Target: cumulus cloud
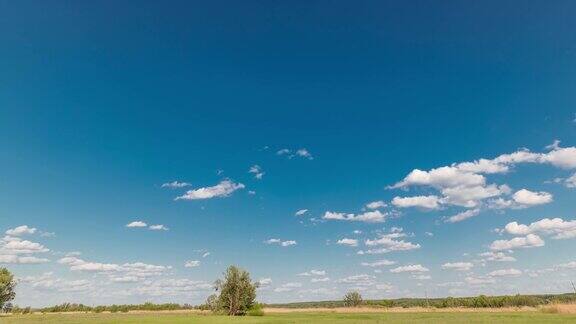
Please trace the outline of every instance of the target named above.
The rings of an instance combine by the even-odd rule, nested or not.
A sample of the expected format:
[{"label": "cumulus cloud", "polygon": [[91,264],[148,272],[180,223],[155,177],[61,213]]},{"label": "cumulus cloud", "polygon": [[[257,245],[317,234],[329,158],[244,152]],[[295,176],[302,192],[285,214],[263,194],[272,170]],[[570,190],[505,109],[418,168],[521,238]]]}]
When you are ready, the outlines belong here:
[{"label": "cumulus cloud", "polygon": [[369,209],[377,209],[382,208],[387,206],[387,205],[384,201],[380,200],[378,201],[374,201],[366,204],[365,207]]},{"label": "cumulus cloud", "polygon": [[511,250],[519,248],[526,248],[539,247],[544,246],[545,242],[537,235],[533,234],[529,234],[524,237],[518,237],[508,240],[496,240],[490,245],[490,249],[496,251],[507,250]]},{"label": "cumulus cloud", "polygon": [[49,262],[50,260],[45,258],[41,258],[33,256],[28,256],[8,255],[4,255],[0,254],[0,264],[37,264]]},{"label": "cumulus cloud", "polygon": [[483,258],[483,261],[489,261],[508,262],[513,262],[517,260],[512,256],[508,255],[503,252],[499,252],[489,251],[487,252],[482,253],[478,254]]},{"label": "cumulus cloud", "polygon": [[512,199],[517,203],[524,206],[531,206],[545,204],[552,202],[553,198],[552,195],[546,192],[533,192],[526,189],[522,189],[513,194]]},{"label": "cumulus cloud", "polygon": [[208,199],[218,197],[227,197],[237,190],[245,188],[245,186],[241,183],[235,183],[229,180],[223,180],[218,184],[214,186],[208,187],[204,187],[192,190],[187,191],[184,195],[178,197],[174,200],[191,200]]},{"label": "cumulus cloud", "polygon": [[189,186],[191,186],[191,184],[186,182],[173,181],[171,182],[165,183],[160,186],[163,188],[167,188],[174,189],[181,188]]},{"label": "cumulus cloud", "polygon": [[10,236],[20,236],[26,234],[32,234],[36,233],[37,229],[35,228],[30,227],[26,225],[22,225],[12,229],[8,229],[5,233]]},{"label": "cumulus cloud", "polygon": [[379,247],[375,249],[371,249],[364,251],[359,251],[358,254],[376,254],[387,253],[393,251],[406,251],[410,250],[419,249],[421,245],[413,243],[398,239],[407,235],[400,230],[402,229],[396,228],[393,232],[386,234],[382,234],[377,238],[372,240],[368,239],[364,242],[366,246],[371,247]]},{"label": "cumulus cloud", "polygon": [[341,245],[345,245],[354,247],[358,246],[358,240],[356,239],[344,238],[337,241],[337,244]]},{"label": "cumulus cloud", "polygon": [[525,235],[537,233],[547,235],[552,235],[552,239],[567,239],[576,237],[576,220],[568,221],[558,218],[548,219],[550,218],[544,218],[529,225],[519,224],[515,222],[508,223],[504,228],[504,232],[514,235]]},{"label": "cumulus cloud", "polygon": [[326,220],[332,220],[353,221],[371,223],[380,223],[385,221],[387,214],[377,210],[373,211],[369,211],[361,214],[354,215],[356,214],[350,214],[335,212],[327,211],[322,218]]},{"label": "cumulus cloud", "polygon": [[440,205],[439,204],[439,196],[429,195],[431,196],[425,196],[403,197],[393,197],[392,204],[397,207],[402,208],[417,207],[425,209],[439,209]]},{"label": "cumulus cloud", "polygon": [[144,222],[140,221],[134,221],[126,225],[126,227],[131,228],[145,227],[149,226]]},{"label": "cumulus cloud", "polygon": [[105,263],[88,261],[75,257],[65,257],[58,260],[58,263],[64,265],[68,266],[71,271],[85,272],[89,272],[106,275],[112,281],[126,282],[129,281],[140,281],[153,276],[159,276],[167,272],[172,267],[168,266],[155,265],[139,262],[119,264],[113,263]]},{"label": "cumulus cloud", "polygon": [[400,266],[390,270],[391,273],[406,273],[404,272],[412,273],[416,273],[427,272],[430,270],[429,269],[419,264],[414,264],[412,265]]},{"label": "cumulus cloud", "polygon": [[440,267],[443,269],[447,270],[464,271],[468,271],[474,266],[472,263],[468,262],[456,262],[452,263],[445,263]]},{"label": "cumulus cloud", "polygon": [[[407,198],[416,198],[409,200],[396,200],[397,207],[420,207],[428,209],[437,209],[444,205],[454,205],[469,208],[475,208],[482,207],[483,200],[490,199],[487,208],[525,208],[548,203],[552,201],[552,195],[545,192],[534,192],[524,189],[517,192],[509,199],[502,198],[502,196],[511,194],[509,187],[505,185],[487,184],[485,175],[489,174],[506,173],[517,164],[526,163],[547,164],[564,169],[576,169],[576,147],[562,148],[557,141],[555,144],[549,147],[552,151],[545,153],[534,153],[527,150],[522,150],[508,154],[504,154],[492,159],[481,159],[470,162],[455,163],[451,165],[427,170],[414,169],[404,179],[388,188],[392,189],[399,188],[405,188],[413,186],[427,186],[435,189],[442,195],[411,197]],[[576,174],[573,181],[566,180],[566,185],[576,183]],[[423,197],[428,197],[424,201]]]},{"label": "cumulus cloud", "polygon": [[254,175],[255,178],[259,180],[262,179],[265,173],[266,172],[263,172],[261,167],[258,165],[253,165],[249,170],[248,172]]},{"label": "cumulus cloud", "polygon": [[7,255],[24,254],[28,254],[48,252],[50,250],[39,243],[21,239],[22,238],[6,236],[2,240],[0,244],[0,254]]}]

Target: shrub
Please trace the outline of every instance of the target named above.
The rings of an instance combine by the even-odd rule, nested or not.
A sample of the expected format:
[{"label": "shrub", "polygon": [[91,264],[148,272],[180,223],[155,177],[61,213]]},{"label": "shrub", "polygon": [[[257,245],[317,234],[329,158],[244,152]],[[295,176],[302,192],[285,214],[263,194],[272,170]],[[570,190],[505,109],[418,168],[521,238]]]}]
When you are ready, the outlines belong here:
[{"label": "shrub", "polygon": [[256,303],[248,310],[247,315],[250,316],[264,316],[264,312],[261,304],[257,303]]},{"label": "shrub", "polygon": [[352,292],[348,292],[344,297],[344,302],[345,306],[350,307],[356,307],[361,305],[362,303],[362,297],[359,292],[354,291]]}]

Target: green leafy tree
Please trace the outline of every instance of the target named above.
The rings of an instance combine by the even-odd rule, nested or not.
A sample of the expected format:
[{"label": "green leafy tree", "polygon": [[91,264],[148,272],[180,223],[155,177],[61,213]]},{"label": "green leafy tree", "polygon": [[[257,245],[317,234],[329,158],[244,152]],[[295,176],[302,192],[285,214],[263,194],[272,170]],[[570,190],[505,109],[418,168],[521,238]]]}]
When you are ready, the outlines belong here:
[{"label": "green leafy tree", "polygon": [[15,290],[16,282],[12,273],[8,269],[4,268],[0,268],[0,310],[7,303],[11,302],[15,297]]},{"label": "green leafy tree", "polygon": [[252,281],[248,272],[235,266],[230,266],[224,274],[224,278],[220,279],[215,282],[215,288],[219,293],[217,306],[228,315],[243,315],[254,305],[256,297],[256,290],[258,286],[258,283]]},{"label": "green leafy tree", "polygon": [[344,297],[344,304],[349,307],[356,307],[361,305],[363,301],[361,294],[355,291],[351,291],[353,292],[348,292]]}]

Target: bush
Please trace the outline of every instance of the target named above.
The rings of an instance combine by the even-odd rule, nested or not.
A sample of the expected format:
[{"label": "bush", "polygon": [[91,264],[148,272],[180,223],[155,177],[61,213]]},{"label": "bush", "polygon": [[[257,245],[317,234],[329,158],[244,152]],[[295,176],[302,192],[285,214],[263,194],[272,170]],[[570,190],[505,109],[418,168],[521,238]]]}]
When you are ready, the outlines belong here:
[{"label": "bush", "polygon": [[345,306],[350,307],[356,307],[361,305],[363,301],[361,296],[360,293],[354,291],[352,292],[348,292],[344,297],[344,302]]},{"label": "bush", "polygon": [[264,312],[261,304],[257,303],[256,303],[247,311],[247,315],[250,316],[264,316]]}]

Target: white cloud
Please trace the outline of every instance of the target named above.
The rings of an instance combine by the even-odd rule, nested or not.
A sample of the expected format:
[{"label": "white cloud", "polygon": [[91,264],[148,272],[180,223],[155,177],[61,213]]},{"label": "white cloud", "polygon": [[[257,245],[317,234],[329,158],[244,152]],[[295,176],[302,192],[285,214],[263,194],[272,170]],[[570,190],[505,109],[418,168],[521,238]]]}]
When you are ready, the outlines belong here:
[{"label": "white cloud", "polygon": [[490,245],[490,249],[495,251],[506,250],[510,250],[520,248],[526,248],[539,247],[544,246],[545,242],[537,235],[533,234],[529,234],[524,237],[517,237],[510,240],[496,240]]},{"label": "white cloud", "polygon": [[488,252],[480,253],[479,256],[484,257],[483,261],[489,261],[508,262],[513,262],[517,260],[512,256],[508,255],[503,252],[499,252],[489,251]]},{"label": "white cloud", "polygon": [[190,260],[186,262],[185,261],[184,267],[188,268],[192,268],[200,266],[201,262],[197,260]]},{"label": "white cloud", "polygon": [[126,227],[131,228],[143,227],[147,227],[147,224],[145,222],[139,221],[134,221],[126,225]]},{"label": "white cloud", "polygon": [[261,287],[265,287],[271,285],[273,281],[272,280],[271,278],[263,278],[258,281],[258,282],[260,286]]},{"label": "white cloud", "polygon": [[263,242],[266,244],[276,244],[281,246],[286,247],[294,245],[297,245],[297,242],[293,240],[282,241],[282,240],[274,238],[273,238],[265,241]]},{"label": "white cloud", "polygon": [[545,204],[549,203],[553,201],[552,195],[546,192],[533,192],[526,189],[521,189],[514,194],[512,198],[517,203],[521,205],[530,206]]},{"label": "white cloud", "polygon": [[307,213],[308,211],[308,209],[302,209],[298,210],[295,214],[295,216],[301,216]]},{"label": "white cloud", "polygon": [[296,155],[309,159],[313,159],[312,155],[311,154],[307,149],[303,148],[296,150]]},{"label": "white cloud", "polygon": [[384,201],[380,200],[379,201],[375,201],[368,203],[367,203],[365,207],[369,209],[377,209],[382,208],[387,206],[387,205]]},{"label": "white cloud", "polygon": [[186,187],[191,185],[192,184],[185,182],[174,181],[166,183],[165,183],[160,186],[163,188],[169,188],[173,189]]},{"label": "white cloud", "polygon": [[511,269],[513,268],[509,269],[506,269],[496,270],[489,273],[488,272],[488,276],[493,277],[509,277],[518,276],[522,274],[522,271],[515,269]]},{"label": "white cloud", "polygon": [[391,187],[394,188],[399,188],[417,185],[422,185],[431,186],[437,188],[443,188],[463,186],[483,186],[485,183],[485,178],[481,175],[469,172],[465,172],[456,167],[441,167],[428,171],[424,171],[417,169],[415,169],[411,172],[400,182]]},{"label": "white cloud", "polygon": [[534,222],[529,225],[519,224],[516,222],[509,223],[505,226],[504,231],[513,235],[524,235],[536,233],[540,233],[548,235],[553,235],[552,239],[567,239],[576,237],[576,220],[566,221],[560,218],[548,219],[550,218],[544,218],[544,219]]},{"label": "white cloud", "polygon": [[265,174],[265,172],[263,172],[261,167],[258,165],[253,165],[249,170],[248,172],[255,175],[254,176],[254,177],[259,180],[262,179]]},{"label": "white cloud", "polygon": [[10,236],[19,236],[25,234],[32,234],[36,233],[37,229],[35,228],[28,227],[27,225],[22,225],[12,229],[8,229],[5,233]]},{"label": "white cloud", "polygon": [[10,255],[19,254],[29,254],[47,252],[50,251],[40,243],[32,242],[27,240],[23,240],[17,237],[5,236],[2,241],[4,241],[0,245],[0,254]]},{"label": "white cloud", "polygon": [[344,238],[337,241],[337,244],[341,245],[345,245],[354,247],[358,246],[358,240],[356,239]]},{"label": "white cloud", "polygon": [[204,187],[192,190],[187,191],[184,195],[178,197],[174,200],[189,200],[208,199],[218,197],[227,197],[231,195],[234,191],[245,188],[243,184],[239,183],[235,183],[229,180],[223,180],[218,184],[214,186],[208,187]]},{"label": "white cloud", "polygon": [[474,266],[472,263],[468,262],[456,262],[452,263],[444,263],[441,267],[442,269],[449,270],[464,271],[468,271]]},{"label": "white cloud", "polygon": [[439,209],[439,197],[432,195],[430,196],[425,196],[403,197],[393,197],[392,204],[397,207],[401,208],[418,207],[426,209]]},{"label": "white cloud", "polygon": [[0,264],[37,264],[49,262],[51,260],[49,260],[45,258],[40,258],[33,256],[28,256],[8,255],[4,255],[0,254]]},{"label": "white cloud", "polygon": [[379,267],[393,265],[397,262],[384,259],[381,260],[373,262],[362,262],[361,264],[362,266],[375,267]]},{"label": "white cloud", "polygon": [[360,274],[358,275],[354,275],[350,276],[337,280],[337,283],[350,284],[360,286],[371,286],[375,284],[375,277],[371,275],[364,274]]},{"label": "white cloud", "polygon": [[281,149],[276,152],[277,155],[284,155],[289,156],[287,157],[291,159],[294,157],[299,157],[311,160],[314,159],[312,155],[307,149],[303,148],[293,151],[291,149],[283,148],[285,149]]},{"label": "white cloud", "polygon": [[166,231],[170,230],[164,225],[160,224],[156,225],[150,225],[149,228],[151,230],[161,230]]},{"label": "white cloud", "polygon": [[315,269],[302,273],[299,273],[298,276],[324,276],[326,275],[326,271],[324,270],[313,270]]},{"label": "white cloud", "polygon": [[371,211],[356,215],[354,214],[349,214],[334,212],[327,211],[322,218],[326,220],[333,220],[354,221],[370,223],[380,223],[385,221],[387,214],[376,210],[375,211]]},{"label": "white cloud", "polygon": [[459,222],[478,215],[480,213],[480,209],[472,209],[470,210],[464,211],[450,217],[445,220],[445,222],[450,223],[454,223]]},{"label": "white cloud", "polygon": [[415,244],[411,242],[407,242],[403,240],[398,240],[398,238],[406,235],[405,233],[399,232],[395,232],[387,234],[381,235],[378,239],[371,240],[369,239],[365,241],[365,245],[371,247],[378,246],[382,248],[378,249],[365,251],[359,251],[359,254],[375,254],[386,253],[392,251],[404,251],[416,249],[420,248],[420,244]]},{"label": "white cloud", "polygon": [[576,188],[576,173],[573,174],[573,175],[565,179],[564,182],[566,186],[566,187],[571,188]]},{"label": "white cloud", "polygon": [[301,283],[293,282],[289,282],[291,283],[286,283],[274,289],[274,292],[288,292],[294,290],[295,288],[299,288],[303,286],[302,285]]},{"label": "white cloud", "polygon": [[407,272],[412,273],[429,272],[429,269],[419,264],[416,264],[412,265],[400,266],[390,270],[391,273],[403,273]]},{"label": "white cloud", "polygon": [[312,278],[310,281],[311,283],[326,282],[330,281],[330,278],[328,277],[325,277],[321,278]]}]

